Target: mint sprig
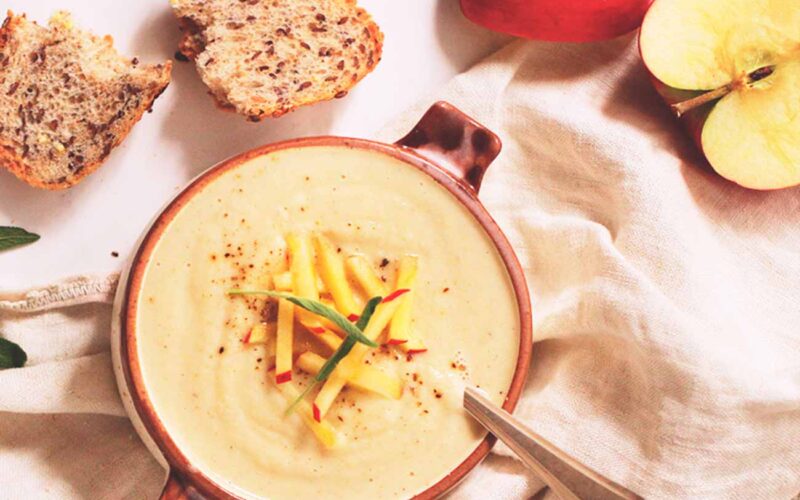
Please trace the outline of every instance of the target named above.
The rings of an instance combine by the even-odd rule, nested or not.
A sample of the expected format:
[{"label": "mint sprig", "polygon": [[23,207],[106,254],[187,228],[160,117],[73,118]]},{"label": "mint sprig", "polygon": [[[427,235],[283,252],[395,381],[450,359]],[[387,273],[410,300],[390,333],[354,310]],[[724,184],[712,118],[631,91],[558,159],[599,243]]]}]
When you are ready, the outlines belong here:
[{"label": "mint sprig", "polygon": [[36,241],[41,238],[38,234],[31,233],[20,227],[0,226],[0,251],[9,249],[31,243]]},{"label": "mint sprig", "polygon": [[279,292],[263,290],[249,290],[233,289],[228,292],[229,295],[262,295],[284,299],[312,313],[328,319],[344,331],[348,337],[353,336],[355,340],[371,347],[378,347],[378,344],[366,337],[360,329],[344,316],[337,311],[327,306],[321,302],[296,296],[291,294]]},{"label": "mint sprig", "polygon": [[21,367],[27,362],[27,355],[23,349],[17,344],[4,338],[0,338],[0,370],[4,369]]}]

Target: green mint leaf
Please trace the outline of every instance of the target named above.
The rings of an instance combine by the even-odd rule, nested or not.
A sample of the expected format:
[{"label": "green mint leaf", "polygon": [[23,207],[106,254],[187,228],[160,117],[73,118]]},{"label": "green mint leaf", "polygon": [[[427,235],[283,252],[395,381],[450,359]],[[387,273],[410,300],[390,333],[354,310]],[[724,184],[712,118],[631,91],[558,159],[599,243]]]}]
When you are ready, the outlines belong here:
[{"label": "green mint leaf", "polygon": [[383,298],[379,296],[370,299],[365,306],[356,324],[356,326],[359,330],[364,331],[376,308],[378,304],[380,304]]},{"label": "green mint leaf", "polygon": [[371,347],[378,347],[378,344],[365,336],[362,331],[345,317],[337,311],[317,301],[303,298],[290,294],[286,293],[262,290],[243,290],[235,289],[228,292],[231,295],[263,295],[285,299],[302,308],[312,313],[326,318],[335,324],[345,332],[348,337],[352,336],[357,341]]},{"label": "green mint leaf", "polygon": [[335,369],[343,358],[347,356],[356,344],[356,340],[349,336],[348,335],[336,351],[326,362],[315,377],[316,380],[320,382],[326,380]]},{"label": "green mint leaf", "polygon": [[38,240],[41,236],[29,232],[24,229],[18,227],[0,226],[0,251],[9,249],[34,242]]},{"label": "green mint leaf", "polygon": [[21,367],[27,362],[27,356],[24,350],[20,346],[13,342],[3,338],[0,338],[0,369],[16,368]]},{"label": "green mint leaf", "polygon": [[[327,379],[342,359],[347,356],[354,346],[357,340],[352,336],[348,335],[340,346],[326,362],[315,377],[316,382],[321,382]],[[373,314],[375,309],[382,299],[382,297],[373,297],[366,305],[362,313],[356,326],[362,331],[365,328]]]}]

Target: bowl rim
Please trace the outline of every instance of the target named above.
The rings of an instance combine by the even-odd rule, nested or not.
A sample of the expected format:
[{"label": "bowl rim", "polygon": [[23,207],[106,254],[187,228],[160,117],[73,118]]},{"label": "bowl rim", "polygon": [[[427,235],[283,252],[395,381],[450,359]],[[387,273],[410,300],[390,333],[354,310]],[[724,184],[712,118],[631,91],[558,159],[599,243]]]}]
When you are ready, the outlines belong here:
[{"label": "bowl rim", "polygon": [[[513,376],[502,407],[512,413],[520,397],[529,369],[532,346],[532,316],[530,298],[524,272],[508,240],[476,195],[475,190],[434,162],[414,152],[412,148],[370,140],[335,136],[317,136],[280,141],[252,149],[224,160],[201,173],[194,179],[164,207],[145,231],[132,258],[120,308],[120,358],[125,387],[144,429],[160,451],[170,468],[170,478],[175,472],[200,493],[215,498],[239,498],[203,473],[182,452],[159,417],[147,393],[138,354],[136,323],[139,297],[145,273],[157,243],[174,218],[193,197],[218,178],[257,157],[283,150],[327,146],[366,150],[388,155],[414,167],[430,176],[453,195],[481,225],[500,255],[512,285],[519,313],[519,348]],[[475,449],[455,468],[434,484],[413,497],[420,500],[435,498],[445,493],[457,484],[486,457],[497,439],[488,433]]]}]

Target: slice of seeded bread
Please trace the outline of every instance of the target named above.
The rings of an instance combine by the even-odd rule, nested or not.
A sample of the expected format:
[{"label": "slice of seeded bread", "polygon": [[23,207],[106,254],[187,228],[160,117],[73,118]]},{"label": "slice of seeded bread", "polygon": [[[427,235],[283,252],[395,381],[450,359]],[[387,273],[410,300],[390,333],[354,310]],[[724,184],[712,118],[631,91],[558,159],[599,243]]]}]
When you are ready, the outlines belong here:
[{"label": "slice of seeded bread", "polygon": [[121,142],[169,82],[171,61],[157,65],[142,65],[135,59],[122,58],[113,48],[111,37],[100,38],[74,28],[68,13],[56,13],[46,28],[10,12],[0,30],[0,164],[31,185],[48,189],[63,189],[75,184],[98,167],[113,148]]},{"label": "slice of seeded bread", "polygon": [[233,109],[255,122],[266,116],[278,117],[300,106],[343,96],[360,80],[372,70],[381,58],[383,35],[368,13],[357,6],[355,0],[170,0],[184,35],[178,49],[186,56],[195,60],[198,72],[220,106]]}]

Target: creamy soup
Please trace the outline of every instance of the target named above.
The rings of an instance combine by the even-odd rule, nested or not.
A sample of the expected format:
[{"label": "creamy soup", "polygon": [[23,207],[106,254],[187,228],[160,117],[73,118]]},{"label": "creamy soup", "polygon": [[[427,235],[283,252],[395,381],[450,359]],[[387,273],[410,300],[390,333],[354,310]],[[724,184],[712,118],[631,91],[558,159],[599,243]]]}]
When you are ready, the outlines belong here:
[{"label": "creamy soup", "polygon": [[[215,179],[192,198],[166,228],[145,271],[138,301],[137,334],[144,382],[157,414],[180,449],[200,471],[234,494],[249,498],[393,498],[414,496],[443,478],[471,453],[486,435],[460,407],[465,383],[481,387],[497,403],[502,403],[512,380],[518,350],[520,326],[514,293],[502,260],[485,231],[448,191],[419,170],[387,155],[359,149],[315,146],[280,151],[257,157]],[[374,366],[403,380],[404,394],[398,401],[346,388],[325,417],[343,437],[335,449],[323,448],[297,414],[283,417],[288,402],[272,382],[265,347],[243,345],[242,338],[261,313],[250,301],[232,299],[226,292],[234,287],[259,287],[264,274],[285,269],[286,233],[322,232],[346,254],[361,253],[370,257],[389,283],[393,278],[397,259],[406,254],[417,254],[420,266],[413,311],[413,328],[424,338],[428,351],[409,357],[393,349],[379,349],[367,357]],[[314,339],[296,337],[297,350],[314,349]],[[303,384],[304,376],[296,370],[293,383]]]}]

